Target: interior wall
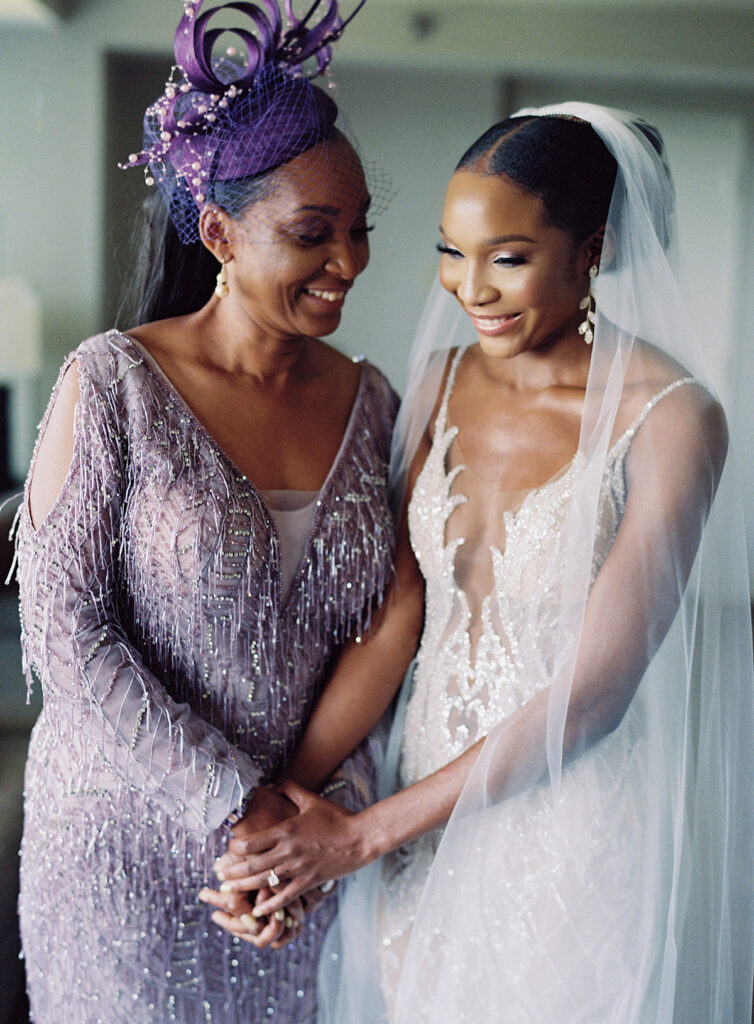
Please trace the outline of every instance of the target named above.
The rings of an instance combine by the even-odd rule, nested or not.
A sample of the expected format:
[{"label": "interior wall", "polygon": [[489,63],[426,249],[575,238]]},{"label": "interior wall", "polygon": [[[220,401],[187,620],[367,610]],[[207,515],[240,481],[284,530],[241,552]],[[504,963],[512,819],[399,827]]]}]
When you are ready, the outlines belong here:
[{"label": "interior wall", "polygon": [[165,69],[170,66],[171,54],[161,54],[131,54],[111,53],[105,54],[104,87],[105,111],[102,168],[103,195],[102,240],[101,324],[125,329],[129,327],[125,292],[138,242],[143,201],[148,195],[143,167],[133,168],[124,172],[119,165],[127,160],[130,153],[140,151],[142,143],[142,122],[144,111],[164,87]]},{"label": "interior wall", "polygon": [[337,71],[338,100],[367,163],[372,162],[391,176],[395,193],[387,210],[374,218],[374,230],[370,235],[371,263],[349,295],[341,325],[332,340],[348,354],[365,354],[385,372],[398,390],[403,389],[409,350],[423,302],[436,273],[438,232],[445,189],[453,168],[468,144],[501,114],[501,84],[498,77],[486,72],[392,71],[348,66]]},{"label": "interior wall", "polygon": [[[734,342],[729,365],[732,400],[729,409],[738,444],[739,479],[741,487],[747,535],[751,593],[754,597],[754,415],[752,411],[752,393],[754,389],[754,340],[751,326],[754,320],[754,198],[754,117],[749,117],[745,129],[741,200],[738,210],[736,261],[734,268],[735,291],[732,334]],[[751,611],[754,618],[754,599]]]}]

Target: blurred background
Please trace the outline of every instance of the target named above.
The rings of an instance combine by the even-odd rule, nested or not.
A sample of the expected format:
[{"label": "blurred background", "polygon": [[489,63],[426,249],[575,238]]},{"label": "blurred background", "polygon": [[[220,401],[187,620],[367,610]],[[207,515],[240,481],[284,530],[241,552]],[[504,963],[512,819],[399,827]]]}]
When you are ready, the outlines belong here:
[{"label": "blurred background", "polygon": [[[370,267],[351,294],[335,343],[349,354],[365,353],[401,390],[413,331],[436,267],[435,243],[445,185],[462,151],[490,124],[523,105],[579,99],[630,109],[656,124],[665,137],[678,194],[682,283],[709,365],[738,436],[751,566],[754,562],[754,452],[751,411],[754,380],[754,5],[750,0],[388,0],[370,0],[340,42],[334,63],[335,94],[365,157],[391,176],[397,193],[389,209],[376,220]],[[180,0],[0,0],[0,500],[14,492],[25,475],[37,425],[63,357],[85,337],[116,324],[125,279],[133,220],[145,190],[140,171],[120,172],[116,164],[140,147],[143,108],[162,91],[172,60],[172,37],[183,7]],[[23,1024],[25,1017],[14,916],[23,757],[38,704],[26,705],[17,641],[17,616],[12,586],[0,594],[0,978],[3,982],[0,1024]],[[0,568],[11,564],[7,533],[13,513],[12,501],[0,514]]]}]

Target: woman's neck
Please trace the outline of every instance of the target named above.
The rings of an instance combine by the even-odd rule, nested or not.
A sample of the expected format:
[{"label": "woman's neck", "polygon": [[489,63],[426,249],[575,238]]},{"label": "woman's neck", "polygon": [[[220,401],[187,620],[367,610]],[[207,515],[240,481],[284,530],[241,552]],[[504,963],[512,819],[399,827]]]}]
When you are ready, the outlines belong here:
[{"label": "woman's neck", "polygon": [[151,324],[130,332],[137,340],[145,343],[160,362],[161,355],[172,363],[194,363],[231,375],[250,378],[267,387],[283,386],[291,377],[305,374],[312,361],[315,341],[305,336],[283,337],[262,331],[252,322],[241,320],[219,305],[221,300],[214,299],[207,306],[193,314]]},{"label": "woman's neck", "polygon": [[590,368],[591,350],[580,337],[572,338],[568,336],[551,343],[506,359],[485,354],[480,348],[478,352],[481,367],[485,375],[491,379],[506,383],[510,387],[519,391],[539,391],[553,387],[585,388]]}]

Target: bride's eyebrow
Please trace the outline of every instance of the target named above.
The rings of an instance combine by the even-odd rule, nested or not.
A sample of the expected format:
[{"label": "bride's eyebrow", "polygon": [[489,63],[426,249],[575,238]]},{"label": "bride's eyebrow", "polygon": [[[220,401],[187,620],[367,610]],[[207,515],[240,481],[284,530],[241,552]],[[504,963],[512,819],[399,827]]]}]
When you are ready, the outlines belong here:
[{"label": "bride's eyebrow", "polygon": [[499,236],[484,240],[483,244],[489,247],[516,242],[522,242],[534,244],[536,240],[524,235],[513,234],[509,235]]},{"label": "bride's eyebrow", "polygon": [[[485,247],[492,247],[513,242],[523,242],[532,244],[536,244],[535,240],[528,236],[517,234],[511,234],[509,235],[498,236],[483,240],[482,245]],[[446,237],[449,237],[442,225],[439,225],[439,232]]]}]

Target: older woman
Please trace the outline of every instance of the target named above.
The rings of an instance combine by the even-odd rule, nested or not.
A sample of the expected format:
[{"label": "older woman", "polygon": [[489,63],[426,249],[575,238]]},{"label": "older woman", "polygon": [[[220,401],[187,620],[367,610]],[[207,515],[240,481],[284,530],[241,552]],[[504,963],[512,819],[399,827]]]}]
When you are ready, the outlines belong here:
[{"label": "older woman", "polygon": [[[343,25],[332,3],[317,26],[297,23],[284,35],[276,4],[241,12],[254,19],[246,68],[211,56],[216,36],[200,3],[188,6],[176,32],[176,74],[147,115],[144,152],[130,157],[160,189],[174,232],[153,263],[152,309],[172,311],[172,317],[88,338],[65,362],[45,416],[29,475],[18,535],[23,641],[27,666],[41,681],[45,704],[32,737],[27,770],[20,910],[32,1016],[37,1024],[176,1021],[221,1024],[267,1020],[299,1024],[314,1020],[314,974],[323,934],[335,908],[326,904],[303,923],[299,905],[264,924],[264,939],[287,946],[281,955],[255,948],[212,924],[197,895],[235,826],[242,835],[248,807],[257,826],[285,815],[285,802],[262,787],[281,774],[319,695],[326,669],[346,637],[364,628],[391,572],[393,541],[385,484],[395,397],[382,375],[366,362],[352,362],[318,339],[336,329],[347,293],[368,262],[368,191],[359,157],[335,127],[336,104],[299,72],[309,57],[323,70]],[[370,762],[363,752],[345,765],[329,794],[354,809],[362,806],[370,785]],[[213,255],[219,284],[206,280],[204,249]],[[180,255],[179,281],[171,274],[170,253]],[[194,293],[176,299],[187,281]]]},{"label": "older woman", "polygon": [[[269,914],[312,885],[383,859],[357,878],[346,901],[340,993],[322,1019],[341,1022],[561,1024],[726,1024],[750,1019],[752,953],[752,672],[745,562],[724,413],[707,385],[672,268],[673,191],[659,134],[639,118],[583,103],[522,113],[491,128],[463,156],[449,183],[441,218],[440,281],[471,330],[460,327],[438,288],[419,333],[399,444],[399,478],[407,494],[411,542],[426,585],[426,618],[416,665],[396,727],[397,793],[353,816],[290,784],[284,788],[301,812],[260,835],[236,841],[219,866],[228,889],[255,887],[272,867],[285,884],[256,911]],[[313,716],[303,749],[331,730],[343,698],[334,680]],[[339,715],[344,750],[362,734]]]}]

